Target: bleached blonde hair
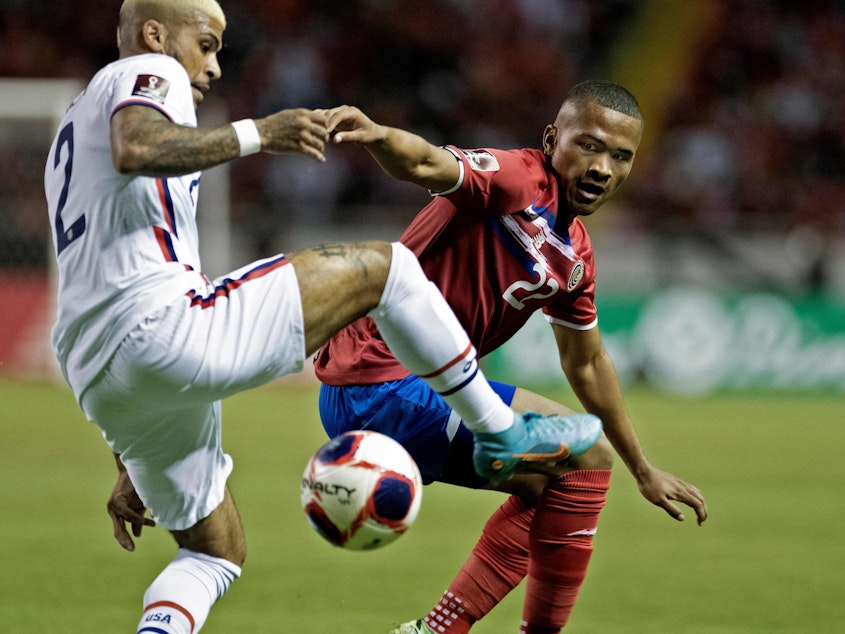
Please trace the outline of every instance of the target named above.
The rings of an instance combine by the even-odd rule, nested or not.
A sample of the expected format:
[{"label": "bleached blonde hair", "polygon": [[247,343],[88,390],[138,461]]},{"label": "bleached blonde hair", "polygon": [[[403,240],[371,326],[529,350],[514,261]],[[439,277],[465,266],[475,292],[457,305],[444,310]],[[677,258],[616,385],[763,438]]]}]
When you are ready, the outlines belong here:
[{"label": "bleached blonde hair", "polygon": [[119,48],[135,39],[140,31],[142,25],[149,19],[157,20],[168,26],[174,26],[186,23],[191,19],[195,11],[199,11],[220,22],[225,29],[226,23],[225,15],[217,0],[124,0],[120,10],[120,16],[117,34],[117,43]]}]

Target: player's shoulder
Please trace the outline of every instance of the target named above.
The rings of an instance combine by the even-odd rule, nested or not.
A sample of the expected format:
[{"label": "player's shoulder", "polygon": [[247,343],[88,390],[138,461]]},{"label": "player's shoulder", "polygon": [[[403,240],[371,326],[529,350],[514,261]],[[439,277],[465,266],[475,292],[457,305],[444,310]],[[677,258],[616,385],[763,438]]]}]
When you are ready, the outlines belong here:
[{"label": "player's shoulder", "polygon": [[130,105],[146,105],[158,109],[170,119],[184,125],[196,125],[196,115],[190,80],[187,71],[177,59],[166,55],[150,53],[122,58],[110,64],[101,71],[107,73],[98,86],[91,86],[101,91],[106,97],[113,112]]},{"label": "player's shoulder", "polygon": [[189,81],[187,72],[180,62],[174,58],[163,54],[148,53],[121,58],[110,63],[102,68],[94,77],[91,84],[106,83],[126,79],[137,78],[136,83],[142,83],[150,77],[158,78],[152,83],[159,85],[179,81]]},{"label": "player's shoulder", "polygon": [[109,64],[117,69],[122,70],[147,69],[158,69],[165,70],[187,75],[187,72],[182,64],[175,58],[169,55],[154,53],[145,53],[121,58]]},{"label": "player's shoulder", "polygon": [[529,178],[534,181],[541,182],[546,182],[554,178],[546,157],[542,151],[534,148],[518,148],[514,149],[497,150],[496,153],[503,170],[512,173],[519,178]]},{"label": "player's shoulder", "polygon": [[443,147],[456,155],[458,159],[463,161],[472,172],[481,173],[493,173],[517,171],[522,173],[527,169],[534,169],[544,172],[546,163],[544,154],[539,150],[528,148],[505,149],[489,147],[484,147],[469,149],[451,145]]}]

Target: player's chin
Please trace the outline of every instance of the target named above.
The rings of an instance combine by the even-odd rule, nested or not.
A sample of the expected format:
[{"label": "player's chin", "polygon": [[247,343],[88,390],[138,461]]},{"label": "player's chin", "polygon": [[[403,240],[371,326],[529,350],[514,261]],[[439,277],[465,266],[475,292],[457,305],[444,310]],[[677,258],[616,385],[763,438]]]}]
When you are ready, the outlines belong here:
[{"label": "player's chin", "polygon": [[573,208],[578,216],[589,216],[596,212],[601,205],[600,201],[588,204],[584,203],[576,203],[572,205]]},{"label": "player's chin", "polygon": [[597,196],[590,195],[590,196],[583,195],[579,192],[572,196],[570,200],[570,207],[575,211],[576,215],[583,216],[589,216],[596,212],[604,202],[605,196],[601,195]]}]

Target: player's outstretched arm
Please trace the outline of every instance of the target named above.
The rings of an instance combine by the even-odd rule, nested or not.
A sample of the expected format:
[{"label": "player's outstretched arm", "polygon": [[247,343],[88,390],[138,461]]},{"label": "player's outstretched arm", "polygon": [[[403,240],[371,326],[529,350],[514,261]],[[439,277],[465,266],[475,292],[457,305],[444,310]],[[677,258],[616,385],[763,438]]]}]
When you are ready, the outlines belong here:
[{"label": "player's outstretched arm", "polygon": [[435,192],[445,191],[456,184],[460,175],[460,168],[456,157],[446,150],[430,143],[420,136],[407,131],[375,123],[355,106],[341,106],[327,111],[327,125],[335,143],[356,143],[365,147],[385,171],[396,179],[413,183]]},{"label": "player's outstretched arm", "polygon": [[[114,168],[120,173],[164,177],[192,173],[230,161],[244,154],[236,129],[231,124],[197,128],[174,124],[156,109],[144,106],[130,106],[115,113],[111,121],[110,138]],[[255,120],[256,139],[250,152],[261,151],[277,154],[286,153],[299,153],[324,162],[324,149],[328,136],[325,113],[305,109],[281,110],[265,118]]]},{"label": "player's outstretched arm", "polygon": [[606,436],[636,480],[641,494],[652,503],[662,508],[671,516],[682,522],[685,516],[675,502],[685,504],[694,510],[699,525],[707,519],[707,509],[703,495],[696,487],[681,480],[675,476],[652,466],[645,456],[625,404],[614,367],[603,345],[597,328],[581,331],[554,325],[554,330],[562,366],[573,390],[587,411],[601,418]]},{"label": "player's outstretched arm", "polygon": [[115,455],[116,464],[118,469],[118,479],[107,504],[107,511],[112,520],[114,529],[114,537],[123,548],[128,551],[134,551],[135,545],[132,537],[126,527],[127,522],[131,527],[132,533],[136,538],[140,537],[144,526],[155,526],[155,521],[145,516],[146,508],[140,499],[128,474],[119,457]]}]

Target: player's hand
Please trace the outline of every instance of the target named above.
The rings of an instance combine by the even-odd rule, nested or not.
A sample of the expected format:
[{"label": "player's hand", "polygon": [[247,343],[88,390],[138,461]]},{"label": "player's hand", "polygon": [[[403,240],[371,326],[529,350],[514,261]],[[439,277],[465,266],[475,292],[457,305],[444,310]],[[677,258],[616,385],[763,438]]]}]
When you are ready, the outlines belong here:
[{"label": "player's hand", "polygon": [[300,108],[280,111],[264,118],[255,120],[262,140],[262,151],[273,154],[294,153],[303,154],[321,162],[325,162],[324,149],[330,135],[326,123],[326,111]]},{"label": "player's hand", "polygon": [[638,487],[643,496],[654,504],[663,508],[671,516],[679,521],[683,521],[685,517],[682,511],[674,502],[679,502],[688,506],[695,511],[699,526],[707,519],[707,509],[705,499],[698,488],[681,480],[668,472],[653,468],[638,479]]},{"label": "player's hand", "polygon": [[365,144],[380,140],[383,135],[382,128],[370,119],[357,107],[344,105],[325,111],[327,116],[327,127],[334,143],[358,143]]},{"label": "player's hand", "polygon": [[[114,537],[123,548],[128,551],[134,551],[135,547],[132,535],[137,538],[141,536],[142,528],[148,526],[152,527],[156,524],[151,518],[145,517],[146,508],[138,496],[134,486],[125,470],[121,469],[118,475],[118,480],[107,503],[107,511],[112,520],[114,529]],[[128,531],[126,526],[127,522],[131,526],[132,536]]]}]

